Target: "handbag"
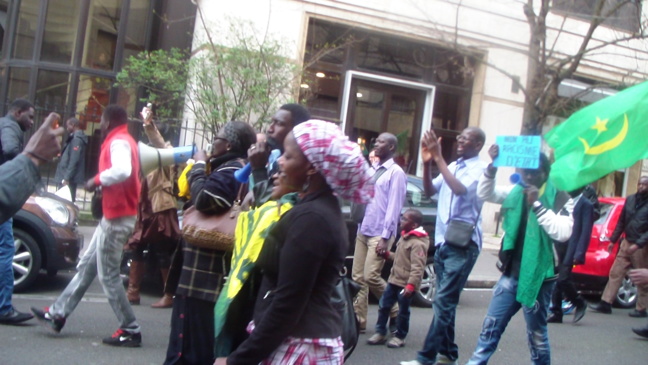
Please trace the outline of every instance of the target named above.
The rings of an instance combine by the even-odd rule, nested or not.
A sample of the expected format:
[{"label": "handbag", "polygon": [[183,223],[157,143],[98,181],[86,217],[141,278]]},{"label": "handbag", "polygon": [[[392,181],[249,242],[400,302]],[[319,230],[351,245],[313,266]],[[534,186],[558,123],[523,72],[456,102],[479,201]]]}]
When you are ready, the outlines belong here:
[{"label": "handbag", "polygon": [[462,248],[467,248],[471,240],[472,235],[475,228],[475,224],[454,219],[450,219],[444,237],[445,243],[455,247]]},{"label": "handbag", "polygon": [[220,215],[208,215],[199,211],[193,206],[184,211],[183,219],[182,235],[186,242],[191,245],[196,247],[222,251],[232,251],[234,243],[234,235],[237,219],[241,209],[241,202],[244,197],[243,193],[247,191],[247,184],[241,184],[237,197],[233,203],[230,210]]},{"label": "handbag", "polygon": [[332,294],[331,299],[335,307],[340,308],[342,312],[342,318],[343,324],[341,337],[343,342],[344,356],[346,361],[356,347],[358,342],[360,329],[358,320],[354,310],[353,303],[354,298],[361,288],[359,284],[346,276],[346,267],[340,274],[340,278]]},{"label": "handbag", "polygon": [[98,220],[102,219],[103,215],[102,200],[102,192],[100,188],[94,192],[94,193],[91,199],[91,211],[93,218]]}]

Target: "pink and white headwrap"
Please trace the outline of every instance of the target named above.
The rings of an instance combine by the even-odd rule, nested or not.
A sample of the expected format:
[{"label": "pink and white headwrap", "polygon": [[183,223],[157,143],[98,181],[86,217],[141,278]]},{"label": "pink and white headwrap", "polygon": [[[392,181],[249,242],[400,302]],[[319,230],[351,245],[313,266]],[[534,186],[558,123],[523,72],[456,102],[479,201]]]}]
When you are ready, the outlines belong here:
[{"label": "pink and white headwrap", "polygon": [[348,140],[348,137],[343,134],[336,124],[320,120],[309,120],[294,127],[292,131],[299,147],[306,157],[325,178],[330,187],[342,198],[359,203],[367,203],[374,196],[374,189],[371,180],[371,168],[364,158],[358,145]]}]

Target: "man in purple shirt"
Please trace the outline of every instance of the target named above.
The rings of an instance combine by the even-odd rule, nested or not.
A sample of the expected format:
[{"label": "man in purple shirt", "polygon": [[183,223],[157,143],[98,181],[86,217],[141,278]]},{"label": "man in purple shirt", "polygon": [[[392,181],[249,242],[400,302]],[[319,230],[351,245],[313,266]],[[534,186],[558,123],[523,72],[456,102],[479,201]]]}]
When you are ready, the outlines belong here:
[{"label": "man in purple shirt", "polygon": [[[393,159],[397,144],[397,139],[393,134],[383,133],[378,136],[374,146],[374,152],[379,162],[373,166],[376,171],[374,176],[375,186],[375,193],[374,198],[366,207],[365,214],[357,234],[352,272],[352,279],[363,285],[354,302],[354,309],[359,321],[361,331],[366,330],[368,300],[367,296],[369,290],[379,299],[386,287],[386,281],[380,276],[384,263],[383,255],[391,248],[397,234],[397,228],[406,193],[407,178],[402,168],[395,163]],[[399,312],[396,304],[392,309],[390,317],[395,318]]]}]

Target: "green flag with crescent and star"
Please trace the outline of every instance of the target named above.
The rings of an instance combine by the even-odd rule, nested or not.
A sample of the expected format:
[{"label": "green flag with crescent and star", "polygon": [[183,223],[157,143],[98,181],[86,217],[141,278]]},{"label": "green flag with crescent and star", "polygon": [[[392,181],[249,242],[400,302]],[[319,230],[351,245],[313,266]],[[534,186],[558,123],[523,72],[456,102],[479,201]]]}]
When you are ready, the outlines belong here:
[{"label": "green flag with crescent and star", "polygon": [[629,167],[639,160],[648,158],[648,82],[643,82],[592,104],[576,112],[565,121],[552,129],[545,136],[546,143],[554,149],[555,161],[551,168],[550,177],[558,188],[565,191],[571,191],[590,183],[616,170]]}]

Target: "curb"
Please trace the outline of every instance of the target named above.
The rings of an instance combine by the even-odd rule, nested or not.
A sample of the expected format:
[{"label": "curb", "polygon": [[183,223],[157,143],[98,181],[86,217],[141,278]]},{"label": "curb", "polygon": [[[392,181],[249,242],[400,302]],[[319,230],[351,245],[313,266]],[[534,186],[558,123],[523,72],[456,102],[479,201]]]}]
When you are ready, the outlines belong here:
[{"label": "curb", "polygon": [[494,279],[471,279],[469,278],[466,283],[465,288],[476,289],[491,289],[495,286],[498,281],[498,279],[492,280]]}]

